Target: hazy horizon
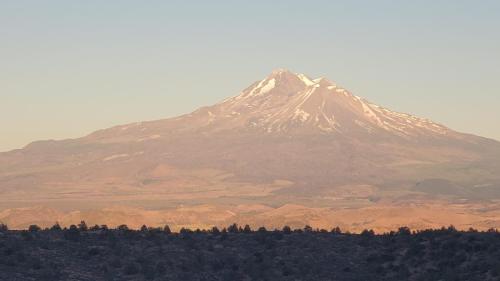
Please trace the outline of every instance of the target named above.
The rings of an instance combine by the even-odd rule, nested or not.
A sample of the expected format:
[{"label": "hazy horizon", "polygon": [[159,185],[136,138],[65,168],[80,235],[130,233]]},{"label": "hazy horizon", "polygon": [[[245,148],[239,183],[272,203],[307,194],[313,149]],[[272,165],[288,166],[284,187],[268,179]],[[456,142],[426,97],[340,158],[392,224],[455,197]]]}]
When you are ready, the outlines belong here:
[{"label": "hazy horizon", "polygon": [[39,2],[0,1],[0,33],[3,39],[0,49],[1,70],[0,85],[0,125],[2,132],[0,151],[15,149],[37,140],[74,138],[83,136],[96,130],[132,122],[167,118],[190,112],[201,106],[210,105],[237,94],[253,82],[263,78],[276,68],[285,68],[314,77],[324,76],[362,97],[391,109],[431,119],[455,130],[500,140],[497,78],[500,74],[500,39],[497,35],[500,19],[497,15],[500,3],[493,1],[470,2],[464,1],[420,1],[416,3],[395,3],[391,1],[367,2],[313,1],[306,5],[297,1],[255,1],[236,4],[230,1],[190,4],[179,1],[156,2],[146,5],[129,1],[87,2],[46,1]]}]

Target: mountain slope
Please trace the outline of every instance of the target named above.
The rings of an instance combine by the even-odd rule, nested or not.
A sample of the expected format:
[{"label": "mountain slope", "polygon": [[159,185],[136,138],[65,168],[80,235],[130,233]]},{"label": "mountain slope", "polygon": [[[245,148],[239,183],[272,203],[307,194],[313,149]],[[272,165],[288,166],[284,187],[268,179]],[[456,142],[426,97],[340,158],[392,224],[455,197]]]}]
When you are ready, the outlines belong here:
[{"label": "mountain slope", "polygon": [[[233,130],[259,131],[269,133],[316,133],[363,134],[384,133],[409,139],[416,136],[437,137],[451,137],[459,139],[465,137],[443,126],[426,119],[392,111],[371,103],[355,95],[324,78],[313,80],[302,74],[295,74],[285,70],[277,70],[263,80],[255,83],[236,96],[227,99],[213,106],[202,108],[190,114],[173,119],[147,123],[148,127],[161,131],[172,130],[211,133]],[[92,137],[111,138],[117,135],[131,136],[129,129],[133,129],[135,134],[143,135],[144,139],[159,137],[151,134],[144,123],[133,125],[120,126],[110,130],[101,131],[90,136]]]},{"label": "mountain slope", "polygon": [[325,78],[314,79],[285,70],[276,70],[263,80],[256,82],[236,96],[176,118],[124,125],[98,131],[79,139],[35,142],[20,150],[0,154],[0,204],[20,206],[28,201],[47,202],[67,206],[68,199],[91,208],[114,203],[156,208],[181,204],[220,204],[256,203],[279,206],[289,202],[309,206],[366,206],[376,201],[484,199],[500,199],[500,144],[493,140],[457,132],[429,120],[389,110],[358,97]]}]

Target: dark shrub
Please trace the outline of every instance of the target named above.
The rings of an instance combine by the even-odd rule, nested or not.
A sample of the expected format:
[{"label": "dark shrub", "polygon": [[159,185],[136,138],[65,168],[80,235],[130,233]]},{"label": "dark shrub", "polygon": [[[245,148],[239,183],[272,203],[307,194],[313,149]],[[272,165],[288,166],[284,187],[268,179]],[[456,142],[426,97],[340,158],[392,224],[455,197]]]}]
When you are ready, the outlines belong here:
[{"label": "dark shrub", "polygon": [[100,254],[100,249],[97,247],[91,247],[88,252],[89,256],[96,256]]},{"label": "dark shrub", "polygon": [[187,228],[182,227],[179,232],[181,234],[187,235],[193,233],[192,230],[191,230]]},{"label": "dark shrub", "polygon": [[262,233],[266,233],[267,231],[268,230],[264,227],[260,227],[257,232]]},{"label": "dark shrub", "polygon": [[123,224],[124,225],[119,225],[117,228],[117,230],[124,231],[128,231],[129,229],[127,225]]},{"label": "dark shrub", "polygon": [[227,231],[230,233],[237,233],[239,232],[238,225],[235,223],[233,224],[227,228]]},{"label": "dark shrub", "polygon": [[366,237],[371,237],[375,235],[374,231],[372,230],[368,230],[366,229],[361,232],[361,236]]},{"label": "dark shrub", "polygon": [[113,258],[109,263],[110,266],[114,268],[120,268],[122,267],[122,263],[120,258]]},{"label": "dark shrub", "polygon": [[248,233],[247,234],[252,232],[252,231],[249,225],[247,225],[249,224],[245,225],[245,227],[244,227],[242,232],[244,233]]},{"label": "dark shrub", "polygon": [[14,249],[10,247],[4,250],[4,255],[6,256],[10,256],[14,253]]},{"label": "dark shrub", "polygon": [[211,231],[212,233],[216,235],[220,234],[220,233],[219,229],[215,226],[214,226]]},{"label": "dark shrub", "polygon": [[50,230],[55,231],[61,231],[62,229],[58,222],[56,222],[50,229]]},{"label": "dark shrub", "polygon": [[79,241],[80,237],[80,232],[78,228],[74,225],[71,225],[69,229],[64,232],[64,238],[70,241],[77,242],[75,241]]},{"label": "dark shrub", "polygon": [[26,241],[30,241],[34,239],[33,238],[32,232],[26,231],[22,231],[21,233],[21,237]]},{"label": "dark shrub", "polygon": [[167,234],[171,234],[171,230],[169,226],[167,225],[165,225],[163,229],[163,231]]},{"label": "dark shrub", "polygon": [[124,268],[124,274],[129,275],[135,275],[139,273],[139,268],[137,264],[133,263],[128,263]]},{"label": "dark shrub", "polygon": [[397,232],[397,235],[406,236],[412,235],[411,234],[411,230],[407,227],[400,227]]},{"label": "dark shrub", "polygon": [[41,262],[40,259],[36,258],[35,258],[31,260],[30,263],[31,268],[35,270],[39,270],[43,267]]},{"label": "dark shrub", "polygon": [[26,255],[22,252],[20,252],[16,254],[16,260],[21,263],[22,263],[26,261]]},{"label": "dark shrub", "polygon": [[153,280],[155,277],[156,273],[155,269],[152,265],[148,264],[143,264],[141,270],[141,272],[144,276],[146,280]]},{"label": "dark shrub", "polygon": [[29,232],[37,232],[41,230],[41,228],[37,225],[30,225],[28,229]]},{"label": "dark shrub", "polygon": [[156,265],[156,269],[157,273],[161,275],[165,273],[166,271],[166,266],[164,262],[160,262]]},{"label": "dark shrub", "polygon": [[78,229],[81,231],[88,231],[88,227],[85,221],[82,220],[80,223],[79,225],[78,223]]},{"label": "dark shrub", "polygon": [[291,234],[292,232],[291,228],[288,226],[284,226],[282,230],[283,233],[286,234]]},{"label": "dark shrub", "polygon": [[100,230],[100,226],[96,224],[96,225],[93,226],[88,229],[91,231],[99,231]]},{"label": "dark shrub", "polygon": [[273,239],[276,240],[282,240],[284,236],[284,234],[282,232],[278,231],[274,231],[272,234]]}]

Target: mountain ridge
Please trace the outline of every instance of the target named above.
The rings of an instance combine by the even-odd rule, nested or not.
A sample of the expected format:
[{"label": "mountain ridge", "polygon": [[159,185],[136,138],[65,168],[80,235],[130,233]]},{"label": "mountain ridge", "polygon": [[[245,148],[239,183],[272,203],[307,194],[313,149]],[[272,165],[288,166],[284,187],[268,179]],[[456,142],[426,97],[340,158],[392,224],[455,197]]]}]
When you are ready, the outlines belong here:
[{"label": "mountain ridge", "polygon": [[[282,67],[271,72],[271,74],[262,80],[253,83],[238,95],[227,98],[211,106],[204,106],[197,109],[190,113],[174,117],[156,120],[137,122],[114,126],[106,129],[97,130],[87,135],[76,139],[86,138],[101,134],[103,132],[110,130],[115,134],[117,129],[125,131],[129,128],[153,123],[164,122],[186,118],[202,113],[209,116],[199,116],[209,122],[215,117],[213,111],[217,111],[218,107],[233,103],[232,106],[240,104],[245,98],[266,95],[278,86],[269,87],[269,82],[275,80],[281,76],[285,76],[285,87],[292,88],[291,92],[297,93],[301,92],[309,87],[313,90],[320,88],[320,90],[329,90],[335,94],[344,95],[358,102],[361,106],[364,114],[368,115],[370,122],[363,122],[362,118],[352,118],[358,127],[362,127],[366,130],[377,128],[392,129],[399,135],[405,135],[405,127],[420,127],[424,129],[428,129],[437,134],[455,133],[459,132],[426,118],[422,118],[411,114],[393,111],[353,94],[349,91],[324,77],[313,79],[304,74],[298,73],[294,73]],[[317,116],[315,121],[320,123],[318,127],[322,132],[336,131],[335,122],[330,116],[325,116]],[[288,120],[295,121],[310,121],[311,114],[299,108],[295,108],[295,111],[288,112],[292,117],[288,116]],[[42,143],[74,140],[74,138],[69,139],[57,140],[45,140],[32,142],[24,147],[25,148]],[[399,119],[397,123],[405,123],[402,127],[398,127],[393,124],[386,125],[387,120],[381,120],[380,115],[384,117],[383,119]],[[478,137],[492,141],[498,142],[498,140],[469,133],[458,133],[464,137]],[[235,118],[231,115],[240,114],[238,111],[224,112],[225,117]],[[158,134],[157,135],[143,136],[142,140],[159,138]],[[267,132],[272,132],[273,126],[265,128]],[[296,83],[302,83],[304,87],[300,88]],[[315,94],[314,91],[301,94]],[[319,93],[321,94],[324,99],[326,93]],[[283,93],[283,88],[279,90]]]},{"label": "mountain ridge", "polygon": [[[312,79],[303,74],[296,74],[284,69],[279,69],[274,71],[263,80],[257,81],[237,95],[226,99],[214,105],[202,107],[188,114],[161,120],[128,124],[111,128],[125,130],[131,127],[146,123],[165,122],[169,120],[190,119],[199,118],[197,127],[207,127],[216,122],[222,130],[237,127],[249,127],[262,128],[264,132],[286,131],[296,127],[300,127],[301,123],[313,124],[322,132],[342,131],[335,117],[340,114],[343,123],[354,123],[346,126],[350,130],[365,131],[383,129],[403,137],[411,137],[428,132],[435,134],[457,134],[457,132],[428,119],[389,110],[355,95],[325,78]],[[241,122],[237,124],[220,124],[221,121]],[[460,133],[462,137],[475,135]],[[102,132],[101,130],[90,134],[91,136]],[[159,136],[149,135],[154,138]],[[221,120],[226,118],[231,120]]]},{"label": "mountain ridge", "polygon": [[357,208],[394,202],[443,200],[452,203],[462,200],[500,200],[500,143],[486,138],[457,132],[427,119],[389,110],[359,97],[325,78],[314,78],[280,69],[247,87],[237,95],[210,106],[200,108],[188,114],[172,118],[122,125],[94,132],[81,138],[58,141],[35,142],[20,150],[0,154],[0,208],[2,203],[22,207],[26,205],[25,198],[43,205],[64,204],[69,200],[77,206],[90,205],[122,204],[143,207],[152,204],[158,208],[172,208],[182,204],[196,205],[209,204],[217,206],[249,204],[260,204],[277,207],[287,204],[294,204],[306,207]]}]

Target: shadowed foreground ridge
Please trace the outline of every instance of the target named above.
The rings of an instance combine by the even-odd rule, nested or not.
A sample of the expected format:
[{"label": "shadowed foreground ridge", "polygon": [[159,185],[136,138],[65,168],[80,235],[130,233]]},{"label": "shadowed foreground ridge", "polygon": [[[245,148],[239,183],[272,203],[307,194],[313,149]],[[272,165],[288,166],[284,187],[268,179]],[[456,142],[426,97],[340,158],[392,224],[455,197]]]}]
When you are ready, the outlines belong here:
[{"label": "shadowed foreground ridge", "polygon": [[234,225],[219,231],[216,227],[209,231],[183,229],[178,233],[171,233],[169,228],[143,228],[137,231],[129,229],[124,225],[112,230],[102,225],[88,228],[84,222],[78,226],[62,229],[57,225],[49,229],[42,230],[33,224],[28,231],[9,231],[6,226],[0,224],[0,280],[500,280],[500,234],[495,230],[480,233],[472,229],[466,232],[458,231],[452,227],[435,230],[412,232],[407,228],[401,228],[396,232],[377,235],[368,230],[358,234],[342,233],[337,227],[331,231],[313,229],[307,226],[303,229],[295,230],[286,227],[282,230],[268,231],[264,228],[254,231],[247,226],[243,228]]}]

